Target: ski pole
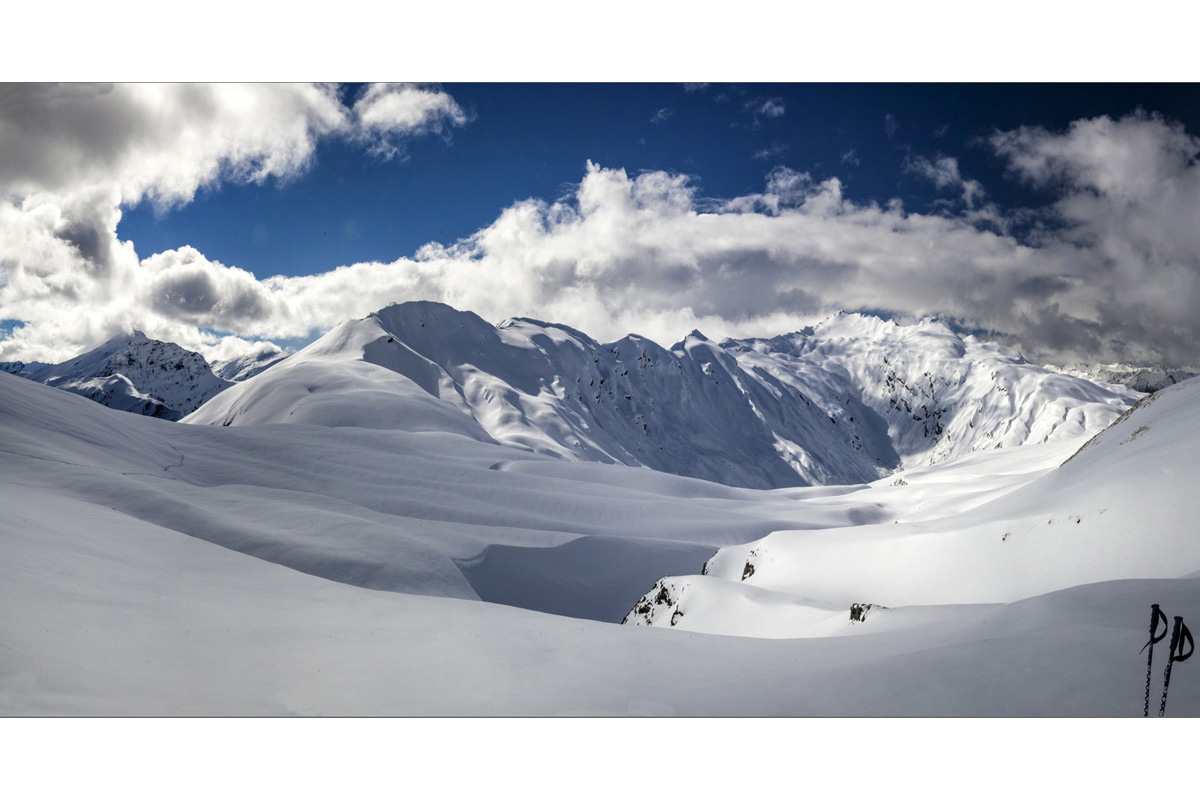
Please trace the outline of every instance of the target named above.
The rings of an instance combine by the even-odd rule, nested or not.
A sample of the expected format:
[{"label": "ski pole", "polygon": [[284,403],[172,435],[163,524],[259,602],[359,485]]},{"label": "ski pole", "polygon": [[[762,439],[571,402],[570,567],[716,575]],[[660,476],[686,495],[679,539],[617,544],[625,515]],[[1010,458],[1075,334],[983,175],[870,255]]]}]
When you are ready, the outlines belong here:
[{"label": "ski pole", "polygon": [[[1180,616],[1175,616],[1168,664],[1165,671],[1164,688],[1158,717],[1164,717],[1167,699],[1167,695],[1173,663],[1187,660],[1194,653],[1194,641],[1190,632]],[[1190,649],[1185,653],[1183,652],[1184,640],[1190,645]]]},{"label": "ski pole", "polygon": [[[1149,702],[1152,673],[1153,645],[1165,638],[1170,626],[1166,616],[1161,610],[1158,604],[1152,604],[1152,614],[1150,626],[1150,638],[1142,650],[1149,648],[1145,689],[1144,712],[1144,717],[1148,717]],[[1160,619],[1164,627],[1161,633],[1156,633],[1157,625]]]}]

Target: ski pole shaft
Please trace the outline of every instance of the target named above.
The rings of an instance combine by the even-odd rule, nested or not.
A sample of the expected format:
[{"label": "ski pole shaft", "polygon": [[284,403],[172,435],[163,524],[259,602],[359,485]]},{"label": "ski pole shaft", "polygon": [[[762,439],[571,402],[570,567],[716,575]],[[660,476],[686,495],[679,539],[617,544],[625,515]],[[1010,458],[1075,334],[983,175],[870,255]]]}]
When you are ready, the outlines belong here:
[{"label": "ski pole shaft", "polygon": [[[1164,686],[1159,713],[1159,717],[1164,717],[1171,673],[1173,664],[1178,661],[1184,661],[1191,657],[1194,651],[1194,644],[1192,636],[1181,616],[1175,616],[1168,662],[1164,676]],[[1184,652],[1185,643],[1190,647]]]},{"label": "ski pole shaft", "polygon": [[1159,712],[1158,716],[1162,718],[1165,714],[1165,710],[1170,679],[1173,662],[1169,661],[1164,674],[1164,687],[1161,700]]},{"label": "ski pole shaft", "polygon": [[[1143,649],[1149,648],[1144,703],[1144,717],[1148,717],[1150,697],[1150,689],[1152,677],[1153,645],[1166,636],[1169,628],[1166,616],[1161,610],[1159,604],[1152,604],[1152,612],[1149,633],[1150,637]],[[1163,624],[1163,629],[1161,633],[1157,633],[1157,626],[1160,619]]]},{"label": "ski pole shaft", "polygon": [[1149,646],[1149,653],[1147,665],[1147,671],[1145,687],[1144,712],[1144,717],[1148,717],[1150,697],[1150,692],[1152,676],[1153,644]]}]

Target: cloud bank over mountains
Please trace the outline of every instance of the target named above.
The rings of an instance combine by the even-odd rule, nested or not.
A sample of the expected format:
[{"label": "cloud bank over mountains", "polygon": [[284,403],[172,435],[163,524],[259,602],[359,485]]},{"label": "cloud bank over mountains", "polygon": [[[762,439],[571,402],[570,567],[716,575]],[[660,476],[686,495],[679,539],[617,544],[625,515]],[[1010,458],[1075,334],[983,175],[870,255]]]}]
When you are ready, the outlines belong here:
[{"label": "cloud bank over mountains", "polygon": [[324,274],[259,278],[236,265],[221,264],[189,246],[147,255],[116,234],[122,208],[146,200],[165,210],[190,202],[198,190],[228,182],[288,181],[308,169],[320,140],[339,136],[378,158],[403,158],[405,142],[416,135],[442,135],[471,122],[470,115],[438,86],[371,86],[350,106],[332,86],[0,86],[0,317],[25,323],[0,343],[0,359],[59,360],[133,327],[194,349],[232,353],[258,339],[304,337],[396,301],[434,299],[494,320],[522,314],[566,323],[604,340],[632,331],[668,342],[697,326],[711,337],[779,334],[800,328],[837,310],[871,310],[904,320],[938,314],[965,329],[993,332],[1035,359],[1200,363],[1200,182],[1195,161],[1200,141],[1179,125],[1152,113],[1079,120],[1063,131],[1029,128],[997,132],[980,144],[1006,163],[1012,180],[1027,182],[1051,198],[1042,208],[1005,210],[987,201],[987,189],[941,153],[911,156],[906,169],[931,181],[946,198],[932,214],[908,211],[899,200],[863,201],[847,198],[843,183],[778,166],[765,176],[763,192],[730,198],[703,197],[690,177],[653,170],[632,176],[617,165],[586,164],[582,180],[560,199],[525,199],[502,210],[491,224],[458,242],[433,243],[394,261],[334,265]]}]

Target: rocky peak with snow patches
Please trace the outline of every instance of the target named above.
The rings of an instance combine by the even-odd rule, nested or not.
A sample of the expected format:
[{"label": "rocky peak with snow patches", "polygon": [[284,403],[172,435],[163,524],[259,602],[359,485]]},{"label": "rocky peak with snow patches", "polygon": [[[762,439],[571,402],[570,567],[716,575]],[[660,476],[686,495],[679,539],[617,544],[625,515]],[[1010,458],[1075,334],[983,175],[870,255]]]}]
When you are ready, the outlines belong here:
[{"label": "rocky peak with snow patches", "polygon": [[131,334],[114,337],[100,346],[69,361],[45,367],[28,375],[29,379],[78,394],[109,407],[164,419],[178,420],[232,384],[215,376],[203,356],[172,343],[150,339],[138,330]]},{"label": "rocky peak with snow patches", "polygon": [[188,422],[229,425],[257,422],[302,422],[321,425],[454,431],[569,460],[626,464],[753,489],[870,482],[902,468],[934,463],[978,450],[1054,440],[1099,431],[1137,399],[1134,393],[1031,366],[1016,351],[958,336],[937,321],[905,326],[858,314],[840,314],[804,331],[771,339],[710,341],[697,330],[669,349],[635,334],[604,344],[568,327],[519,317],[494,326],[474,314],[429,301],[393,305],[339,327],[274,368],[232,388],[188,418]]}]

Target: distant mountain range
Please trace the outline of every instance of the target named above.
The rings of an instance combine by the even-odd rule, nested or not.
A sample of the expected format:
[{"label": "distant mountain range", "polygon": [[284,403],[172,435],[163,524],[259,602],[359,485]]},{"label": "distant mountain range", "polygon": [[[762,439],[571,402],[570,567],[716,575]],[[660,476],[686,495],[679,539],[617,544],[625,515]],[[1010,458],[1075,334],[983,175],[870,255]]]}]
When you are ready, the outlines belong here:
[{"label": "distant mountain range", "polygon": [[[1050,441],[1100,431],[1141,395],[1112,383],[1113,372],[1091,375],[1029,365],[1015,350],[961,336],[934,320],[906,327],[861,314],[838,314],[806,330],[774,338],[712,341],[696,330],[669,349],[636,334],[605,344],[567,326],[518,317],[493,326],[476,315],[433,302],[408,302],[341,325],[293,356],[269,348],[212,366],[200,354],[134,332],[59,365],[7,363],[3,369],[125,411],[197,424],[294,423],[419,431],[448,431],[571,460],[623,464],[751,488],[865,483],[905,468],[932,464],[979,450]],[[1163,381],[1185,377],[1164,372]]]},{"label": "distant mountain range", "polygon": [[10,361],[6,362],[0,362],[0,372],[26,377],[39,370],[50,365],[42,362],[35,362]]},{"label": "distant mountain range", "polygon": [[1181,382],[1200,374],[1200,367],[1147,367],[1123,364],[1094,364],[1074,363],[1060,368],[1048,364],[1045,368],[1049,371],[1089,378],[1106,383],[1123,385],[1138,392],[1151,393]]}]

